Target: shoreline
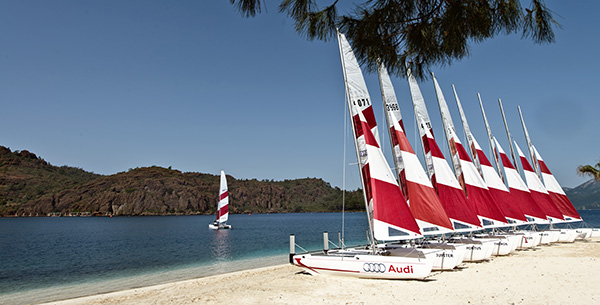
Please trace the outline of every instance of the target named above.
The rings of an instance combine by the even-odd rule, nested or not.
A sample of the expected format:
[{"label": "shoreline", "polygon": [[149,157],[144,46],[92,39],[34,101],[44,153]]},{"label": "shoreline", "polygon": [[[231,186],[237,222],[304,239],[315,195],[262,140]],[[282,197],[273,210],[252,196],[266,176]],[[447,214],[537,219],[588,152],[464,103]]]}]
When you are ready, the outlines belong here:
[{"label": "shoreline", "polygon": [[558,243],[529,250],[515,252],[508,256],[494,257],[489,261],[480,263],[465,263],[462,268],[448,272],[435,272],[425,281],[402,281],[361,279],[346,277],[311,276],[303,272],[301,268],[287,264],[278,265],[214,275],[193,279],[118,291],[46,303],[59,305],[94,304],[213,304],[228,302],[247,304],[273,303],[278,304],[303,303],[338,304],[373,304],[385,302],[420,304],[453,304],[594,304],[600,302],[600,291],[597,286],[600,281],[600,274],[594,271],[600,270],[600,237],[568,244]]},{"label": "shoreline", "polygon": [[47,302],[59,302],[63,300],[82,298],[89,296],[98,296],[123,291],[145,288],[206,278],[243,271],[265,268],[277,265],[285,265],[288,256],[278,254],[230,261],[226,261],[205,265],[192,266],[149,272],[141,274],[110,278],[93,281],[85,281],[78,283],[39,288],[0,295],[1,304],[43,304]]}]

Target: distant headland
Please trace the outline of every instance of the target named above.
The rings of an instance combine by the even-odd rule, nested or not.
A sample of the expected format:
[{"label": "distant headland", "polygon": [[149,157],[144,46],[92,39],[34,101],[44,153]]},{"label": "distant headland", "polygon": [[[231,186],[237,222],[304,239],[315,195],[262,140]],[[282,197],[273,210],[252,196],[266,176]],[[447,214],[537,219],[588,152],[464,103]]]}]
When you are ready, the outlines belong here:
[{"label": "distant headland", "polygon": [[[54,166],[35,154],[26,150],[12,151],[8,147],[0,146],[0,217],[19,216],[93,216],[176,215],[215,214],[220,178],[216,175],[193,172],[182,172],[177,170],[155,166],[137,168],[107,176],[88,172],[82,169],[68,166]],[[309,178],[279,181],[250,179],[237,179],[228,175],[229,191],[231,200],[230,211],[236,213],[338,212],[342,210],[342,190],[318,178]],[[600,209],[600,184],[592,179],[574,188],[564,188],[567,194],[577,209]],[[345,210],[350,211],[364,211],[364,202],[361,190],[346,191]]]},{"label": "distant headland", "polygon": [[[8,147],[0,146],[0,216],[91,216],[176,215],[211,214],[215,213],[219,187],[219,176],[210,174],[186,172],[155,166],[137,168],[107,176],[88,172],[82,169],[68,166],[53,166],[40,157],[26,150],[12,151]],[[229,210],[233,213],[269,213],[342,211],[342,190],[329,184],[321,179],[309,178],[279,181],[250,179],[238,179],[228,176],[231,205]],[[346,191],[346,210],[364,210],[364,203],[361,191]]]}]

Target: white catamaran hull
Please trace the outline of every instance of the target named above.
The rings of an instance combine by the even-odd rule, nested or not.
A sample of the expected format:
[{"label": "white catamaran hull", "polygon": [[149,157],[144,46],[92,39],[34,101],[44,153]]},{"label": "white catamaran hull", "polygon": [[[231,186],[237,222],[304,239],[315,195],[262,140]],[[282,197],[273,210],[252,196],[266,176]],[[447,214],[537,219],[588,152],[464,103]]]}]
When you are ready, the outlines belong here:
[{"label": "white catamaran hull", "polygon": [[215,224],[210,224],[208,225],[209,229],[215,230],[224,229],[231,229],[232,227],[231,225],[225,224],[213,225]]},{"label": "white catamaran hull", "polygon": [[572,243],[578,237],[579,233],[577,233],[575,229],[560,229],[560,233],[559,238],[557,242],[564,243]]},{"label": "white catamaran hull", "polygon": [[468,262],[480,262],[488,259],[491,257],[493,250],[493,241],[491,240],[480,239],[470,238],[454,238],[450,240],[450,244],[455,245],[464,245],[466,250],[464,256],[463,261]]},{"label": "white catamaran hull", "polygon": [[517,235],[480,235],[479,238],[485,238],[489,239],[494,240],[494,247],[492,255],[497,256],[503,256],[508,255],[513,252],[514,252],[517,246],[520,241],[521,237]]},{"label": "white catamaran hull", "polygon": [[426,258],[422,252],[411,249],[412,255],[403,256],[371,254],[347,251],[334,253],[310,253],[293,255],[293,264],[303,268],[309,273],[313,275],[325,275],[348,276],[363,278],[390,279],[423,279],[429,275],[433,266],[433,261]]},{"label": "white catamaran hull", "polygon": [[576,229],[575,229],[578,234],[577,240],[578,239],[587,239],[591,237],[593,230],[592,228],[578,228]]},{"label": "white catamaran hull", "polygon": [[[433,261],[432,270],[435,271],[447,271],[452,270],[457,266],[463,262],[466,249],[464,245],[452,245],[447,243],[431,242],[427,242],[414,247],[424,253],[427,259]],[[402,255],[402,249],[412,249],[411,247],[406,245],[384,244],[381,249],[388,251],[391,256]],[[397,252],[399,248],[401,252]]]}]

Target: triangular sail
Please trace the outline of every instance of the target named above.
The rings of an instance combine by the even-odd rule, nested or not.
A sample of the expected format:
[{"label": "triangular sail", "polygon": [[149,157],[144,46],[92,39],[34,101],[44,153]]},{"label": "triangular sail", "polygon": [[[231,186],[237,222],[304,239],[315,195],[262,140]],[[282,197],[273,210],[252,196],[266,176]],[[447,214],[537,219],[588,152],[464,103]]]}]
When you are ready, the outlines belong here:
[{"label": "triangular sail", "polygon": [[218,223],[226,223],[228,219],[229,211],[229,199],[227,183],[226,178],[224,171],[221,171],[220,182],[219,200],[218,205],[217,219]]},{"label": "triangular sail", "polygon": [[386,117],[398,179],[403,187],[403,191],[412,213],[420,227],[424,235],[441,234],[451,232],[453,227],[436,192],[422,166],[409,143],[403,128],[401,119],[395,115],[400,115],[400,112],[393,86],[385,67],[380,64],[378,68],[384,106]]},{"label": "triangular sail", "polygon": [[347,95],[352,97],[353,106],[358,108],[366,118],[367,122],[371,127],[371,131],[378,143],[380,142],[379,137],[378,128],[376,123],[369,93],[359,64],[358,63],[350,45],[344,35],[340,33],[338,36],[339,40],[345,78]]},{"label": "triangular sail", "polygon": [[525,215],[531,222],[543,224],[548,222],[545,211],[539,206],[532,196],[529,189],[500,145],[495,137],[493,137],[495,149],[500,156],[505,173],[507,182],[511,195],[516,202],[518,202]]},{"label": "triangular sail", "polygon": [[455,231],[471,231],[481,228],[481,223],[473,207],[466,196],[461,186],[444,157],[432,134],[431,122],[421,93],[416,81],[409,68],[407,76],[410,88],[415,115],[415,119],[419,130],[428,171],[432,184],[437,191],[441,202],[448,216],[452,220]]},{"label": "triangular sail", "polygon": [[582,219],[571,202],[568,198],[560,185],[548,168],[541,156],[535,147],[532,145],[541,173],[544,184],[550,196],[561,212],[567,221],[581,221]]},{"label": "triangular sail", "polygon": [[554,222],[563,222],[564,218],[562,214],[551,199],[545,187],[535,172],[516,142],[513,143],[516,149],[522,165],[525,178],[533,198],[544,211],[549,218]]},{"label": "triangular sail", "polygon": [[485,182],[468,155],[456,133],[449,109],[435,76],[433,76],[433,80],[434,84],[441,116],[446,136],[452,156],[452,160],[455,165],[455,174],[459,180],[463,179],[466,193],[469,200],[475,208],[475,210],[481,219],[483,224],[489,226],[502,226],[507,224],[507,220],[492,196]]},{"label": "triangular sail", "polygon": [[530,223],[544,224],[549,222],[546,215],[542,209],[537,204],[533,198],[527,186],[506,154],[495,137],[493,135],[487,119],[481,98],[478,92],[478,96],[480,107],[488,135],[489,142],[497,167],[497,171],[506,184],[509,190],[514,203],[517,203]]},{"label": "triangular sail", "polygon": [[373,130],[377,131],[374,115],[370,121],[365,114],[369,114],[368,108],[371,114],[370,99],[360,68],[349,44],[343,34],[338,34],[346,91],[347,103],[350,113],[354,135],[355,145],[368,218],[373,238],[377,240],[392,240],[413,239],[421,236],[419,228],[406,202],[390,168],[381,150]]},{"label": "triangular sail", "polygon": [[506,186],[501,179],[474,137],[471,132],[464,112],[459,98],[454,85],[452,85],[458,109],[460,114],[464,132],[470,148],[471,155],[479,166],[479,170],[491,194],[507,219],[509,219],[512,224],[521,224],[527,222],[527,219],[516,201],[512,198],[510,193]]}]

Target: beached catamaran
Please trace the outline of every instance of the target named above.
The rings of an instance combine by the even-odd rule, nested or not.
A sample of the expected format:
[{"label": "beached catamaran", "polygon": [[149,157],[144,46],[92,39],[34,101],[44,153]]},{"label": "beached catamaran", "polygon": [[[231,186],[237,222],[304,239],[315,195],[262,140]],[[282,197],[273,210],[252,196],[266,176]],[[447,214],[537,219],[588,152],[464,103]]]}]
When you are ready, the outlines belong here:
[{"label": "beached catamaran", "polygon": [[221,171],[220,179],[220,183],[219,200],[217,207],[217,216],[216,220],[212,223],[208,225],[210,229],[216,230],[223,229],[230,229],[233,227],[227,223],[229,212],[229,197],[227,184],[225,172]]},{"label": "beached catamaran", "polygon": [[[375,241],[413,240],[422,237],[421,232],[391,171],[373,131],[376,127],[371,106],[371,100],[359,66],[348,42],[343,34],[338,33],[338,37],[346,95],[346,100],[353,128],[354,140],[369,226],[370,245],[360,248],[348,248],[328,250],[328,246],[322,251],[295,254],[295,237],[290,235],[290,263],[300,266],[312,274],[330,274],[369,278],[406,279],[422,279],[430,274],[434,260],[427,259],[424,253],[414,248],[399,248],[391,250],[380,249]],[[371,119],[374,124],[368,124]]]},{"label": "beached catamaran", "polygon": [[[531,173],[538,178],[518,147],[528,184],[525,183],[492,134],[479,96],[480,105],[497,169],[494,168],[471,133],[454,86],[453,89],[469,149],[465,148],[459,140],[447,104],[435,77],[433,79],[441,115],[454,169],[453,173],[435,140],[429,116],[417,83],[409,68],[407,74],[416,121],[419,131],[427,169],[426,173],[408,141],[393,87],[386,69],[381,63],[378,67],[380,84],[396,173],[394,175],[383,154],[371,101],[360,67],[344,35],[338,32],[338,38],[347,102],[351,121],[369,228],[369,245],[349,248],[340,239],[340,248],[330,249],[328,235],[324,233],[324,250],[296,254],[295,235],[290,235],[290,263],[302,267],[311,274],[330,274],[369,278],[404,279],[422,279],[433,270],[449,270],[463,261],[476,261],[488,258],[492,255],[506,255],[515,250],[537,246],[546,234],[548,243],[558,240],[557,230],[534,231],[516,230],[519,225],[551,224],[551,221],[581,220],[571,203],[566,204],[563,198],[552,199],[561,195],[559,191],[551,196],[541,181],[532,181]],[[542,164],[539,175],[551,175],[528,140],[535,161]],[[438,257],[447,257],[448,253],[459,254],[460,258],[444,264]],[[513,159],[517,160],[508,128],[505,122]],[[487,229],[488,234],[472,234]],[[559,209],[555,200],[563,200]]]},{"label": "beached catamaran", "polygon": [[[452,270],[464,261],[468,247],[463,244],[457,245],[436,241],[433,237],[455,232],[451,220],[426,173],[408,141],[402,123],[400,110],[392,84],[386,69],[383,64],[379,64],[378,71],[383,103],[396,172],[396,177],[401,187],[406,200],[426,240],[422,241],[414,246],[428,253],[433,252],[434,261],[433,270]],[[405,246],[401,244],[388,243],[382,247],[389,249]]]}]

